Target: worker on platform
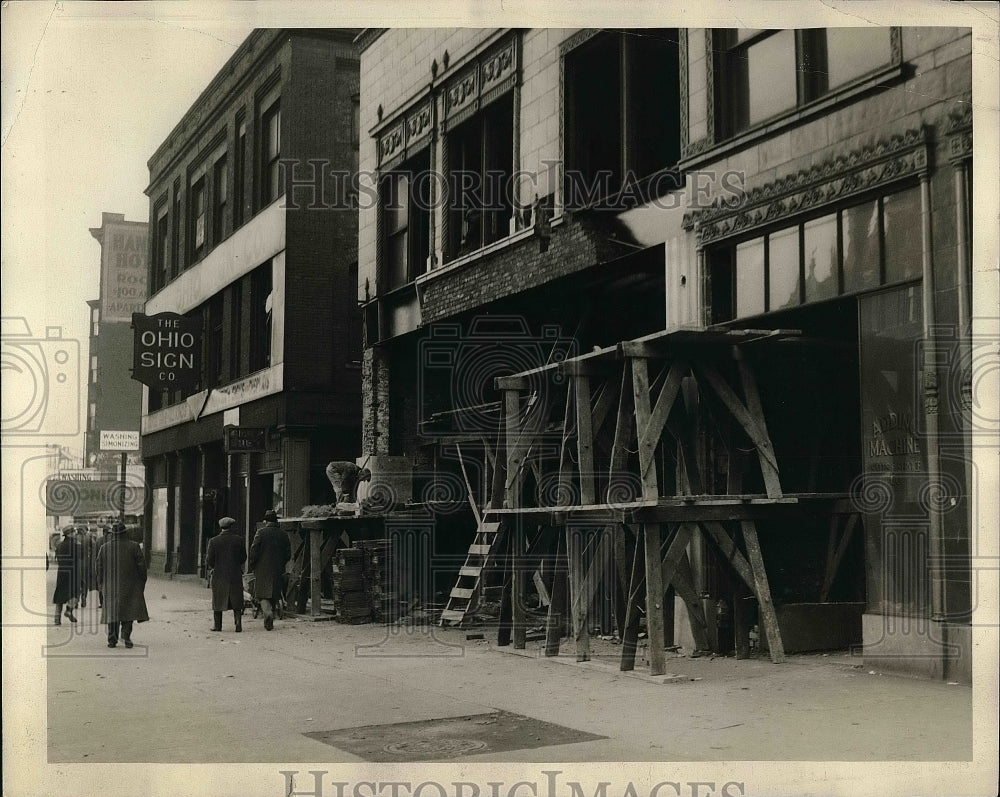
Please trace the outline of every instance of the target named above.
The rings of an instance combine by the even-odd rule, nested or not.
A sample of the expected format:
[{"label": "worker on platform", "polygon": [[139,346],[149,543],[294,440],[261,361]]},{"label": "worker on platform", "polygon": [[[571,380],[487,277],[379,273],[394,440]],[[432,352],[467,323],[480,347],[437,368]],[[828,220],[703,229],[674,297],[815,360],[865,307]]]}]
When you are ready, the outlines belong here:
[{"label": "worker on platform", "polygon": [[273,630],[274,605],[282,600],[285,568],[291,556],[291,548],[288,536],[279,526],[276,513],[269,509],[264,516],[265,523],[257,532],[250,548],[248,565],[254,574],[254,598],[259,602],[264,615],[264,626],[267,631]]},{"label": "worker on platform", "polygon": [[212,631],[222,631],[222,613],[230,608],[233,612],[236,632],[242,632],[241,618],[244,604],[243,597],[242,567],[247,558],[246,544],[243,536],[236,527],[236,520],[230,517],[224,517],[217,522],[222,531],[208,542],[206,562],[208,568],[212,569],[211,583],[212,591],[213,624]]},{"label": "worker on platform", "polygon": [[370,470],[366,468],[359,468],[355,463],[347,461],[333,461],[326,466],[326,475],[332,486],[336,496],[335,503],[355,503],[357,499],[357,487],[361,482],[370,481],[372,475]]}]

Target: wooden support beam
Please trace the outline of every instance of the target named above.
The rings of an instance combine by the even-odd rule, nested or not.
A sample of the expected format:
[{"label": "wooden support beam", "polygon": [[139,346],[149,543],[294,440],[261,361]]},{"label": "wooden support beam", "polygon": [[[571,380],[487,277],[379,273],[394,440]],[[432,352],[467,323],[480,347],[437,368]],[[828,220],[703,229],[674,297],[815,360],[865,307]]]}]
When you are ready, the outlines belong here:
[{"label": "wooden support beam", "polygon": [[593,408],[592,409],[592,424],[591,422],[592,436],[595,438],[602,427],[614,403],[616,397],[610,381],[606,380],[601,385],[596,394],[592,393]]},{"label": "wooden support beam", "polygon": [[514,375],[510,376],[495,377],[494,381],[496,389],[504,392],[511,391],[519,391],[528,389],[530,386],[530,382],[527,376],[523,375]]},{"label": "wooden support beam", "polygon": [[665,671],[663,612],[662,608],[663,604],[664,588],[661,576],[660,545],[660,524],[643,524],[643,533],[645,556],[646,596],[646,613],[650,675],[662,675]]},{"label": "wooden support beam", "polygon": [[687,610],[696,649],[701,650],[706,650],[710,649],[707,630],[707,624],[700,598],[694,586],[693,574],[688,555],[685,549],[678,561],[672,580],[674,588],[684,603]]},{"label": "wooden support beam", "polygon": [[673,581],[677,566],[681,559],[686,553],[686,549],[697,528],[694,524],[686,523],[680,525],[675,533],[661,562],[661,579],[665,590]]},{"label": "wooden support beam", "polygon": [[[638,357],[630,361],[632,373],[634,409],[636,432],[636,437],[639,441],[640,478],[642,483],[643,497],[647,499],[656,499],[659,494],[657,482],[654,454],[659,435],[654,438],[647,437],[646,433],[650,426],[651,411],[650,406],[648,367],[646,358]],[[658,563],[659,557],[658,549],[653,561]]]},{"label": "wooden support beam", "polygon": [[[521,433],[519,418],[519,394],[517,390],[504,390],[504,402],[507,454],[507,476],[505,488],[505,506],[509,508],[520,508],[520,472],[524,457],[523,444],[519,437]],[[511,556],[512,575],[511,586],[511,604],[513,644],[516,649],[523,649],[525,645],[526,622],[524,600],[524,582],[523,561],[525,550],[524,532],[520,518],[512,519],[510,527],[509,541]]]},{"label": "wooden support beam", "polygon": [[595,474],[593,444],[594,431],[592,424],[590,380],[585,375],[573,379],[576,409],[577,440],[580,493],[580,504],[594,503],[596,499]]},{"label": "wooden support beam", "polygon": [[310,610],[311,616],[316,617],[321,615],[321,576],[322,572],[321,557],[321,551],[323,539],[323,531],[321,527],[309,528],[310,576]]},{"label": "wooden support beam", "polygon": [[724,557],[750,589],[757,593],[757,584],[755,576],[750,564],[740,551],[734,540],[720,523],[715,521],[704,521],[699,524],[716,544]]},{"label": "wooden support beam", "polygon": [[649,415],[644,431],[639,434],[639,450],[640,474],[647,472],[653,461],[656,446],[659,442],[665,425],[676,400],[682,381],[689,367],[685,360],[675,359],[671,365],[667,376],[654,406]]},{"label": "wooden support beam", "polygon": [[777,463],[769,435],[757,384],[756,378],[750,365],[744,357],[738,357],[737,364],[740,374],[747,407],[768,445],[764,447],[758,445],[758,455],[767,494],[771,497],[778,497],[782,495]]},{"label": "wooden support beam", "polygon": [[580,537],[580,533],[571,526],[566,526],[565,530],[568,559],[568,566],[573,634],[576,642],[577,661],[588,661],[590,657],[589,632],[587,625],[589,602],[583,599],[583,548]]},{"label": "wooden support beam", "polygon": [[566,555],[565,538],[563,534],[557,534],[555,557],[553,561],[553,572],[551,598],[546,619],[546,635],[544,655],[548,657],[559,655],[561,635],[566,602]]},{"label": "wooden support beam", "polygon": [[762,415],[751,412],[742,402],[712,363],[698,362],[693,366],[700,377],[699,381],[708,384],[740,425],[757,448],[759,457],[768,462],[776,475],[778,468],[772,445],[765,428],[758,423],[758,417],[763,421]]},{"label": "wooden support beam", "polygon": [[[849,544],[855,527],[860,517],[857,513],[848,516],[844,531],[832,557],[828,562],[820,597],[821,602],[826,602],[842,560]],[[838,516],[832,516],[834,520]]]},{"label": "wooden support beam", "polygon": [[766,633],[772,661],[777,664],[785,661],[785,654],[767,577],[761,553],[756,527],[753,521],[742,521],[741,526],[749,560],[755,583],[754,591],[757,597],[762,624]]},{"label": "wooden support beam", "polygon": [[622,646],[622,652],[620,664],[620,671],[632,671],[634,667],[639,628],[640,615],[638,597],[645,583],[644,566],[642,562],[643,548],[639,543],[637,534],[633,533],[629,537],[629,542],[627,549],[630,556],[629,575],[625,590],[625,603],[626,607],[625,622],[621,630]]}]

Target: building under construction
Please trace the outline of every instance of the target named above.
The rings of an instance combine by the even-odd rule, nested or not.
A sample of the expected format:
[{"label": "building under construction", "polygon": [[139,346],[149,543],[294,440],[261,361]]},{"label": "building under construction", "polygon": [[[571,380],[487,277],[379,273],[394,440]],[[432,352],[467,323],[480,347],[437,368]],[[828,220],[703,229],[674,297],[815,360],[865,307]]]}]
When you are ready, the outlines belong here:
[{"label": "building under construction", "polygon": [[569,630],[579,658],[588,657],[588,635],[595,626],[621,636],[623,668],[631,668],[643,625],[652,672],[663,672],[663,651],[672,645],[748,654],[753,634],[776,662],[787,652],[854,646],[881,668],[959,680],[971,679],[970,487],[971,143],[971,33],[965,29],[884,27],[798,30],[682,29],[600,30],[370,29],[361,34],[361,170],[376,174],[378,202],[359,211],[359,298],[365,306],[363,453],[412,470],[412,500],[472,503],[465,521],[434,532],[430,557],[454,584],[441,620],[459,624],[496,571],[506,575],[500,634],[523,646],[529,608],[548,605],[546,652]]}]

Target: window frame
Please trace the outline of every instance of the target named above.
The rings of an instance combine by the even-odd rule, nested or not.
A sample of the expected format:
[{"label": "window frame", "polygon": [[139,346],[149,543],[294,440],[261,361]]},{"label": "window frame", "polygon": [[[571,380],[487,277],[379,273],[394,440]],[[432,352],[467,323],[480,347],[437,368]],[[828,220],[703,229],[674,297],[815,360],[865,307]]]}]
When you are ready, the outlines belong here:
[{"label": "window frame", "polygon": [[[261,109],[258,115],[258,170],[259,174],[258,209],[263,209],[284,195],[284,187],[281,183],[281,159],[282,151],[281,118],[281,94],[268,95],[260,105]],[[275,128],[274,144],[275,150],[271,151],[272,138],[270,134],[272,122]]]},{"label": "window frame", "polygon": [[[754,230],[752,234],[731,237],[712,244],[706,251],[708,285],[707,296],[712,303],[707,309],[708,324],[726,324],[773,313],[784,312],[808,305],[809,306],[921,281],[921,273],[905,275],[898,279],[889,279],[886,269],[885,199],[917,190],[920,182],[910,179],[836,204],[817,208],[815,212],[800,216],[791,223],[778,224]],[[848,287],[845,267],[844,218],[847,211],[873,205],[878,215],[875,239],[877,246],[877,263],[871,264],[877,269],[877,281],[873,284],[862,284],[857,287]],[[836,240],[836,259],[832,275],[837,291],[831,296],[810,300],[806,295],[804,238],[806,225],[829,216],[835,216]],[[798,288],[799,298],[797,303],[775,308],[771,307],[770,284],[771,265],[770,258],[770,237],[797,229],[798,247]],[[737,247],[759,239],[764,243],[764,269],[763,273],[764,307],[760,312],[743,315],[738,314]],[[728,299],[731,310],[728,318],[719,317],[716,299],[726,292],[725,287],[715,284],[720,276],[726,276],[729,281]]]},{"label": "window frame", "polygon": [[[420,198],[415,193],[421,186],[428,187],[428,180],[424,175],[430,174],[430,152],[423,148],[406,161],[379,176],[379,203],[378,207],[380,236],[379,247],[379,269],[380,293],[388,293],[410,284],[428,270],[428,260],[431,256],[432,216],[429,207],[421,208]],[[390,230],[388,219],[397,215],[393,209],[398,201],[398,181],[405,175],[407,179],[407,193],[403,224]],[[405,258],[399,280],[393,279],[393,268],[395,264],[390,257],[392,250],[390,240],[405,235]],[[413,231],[422,229],[422,234],[414,235]]]},{"label": "window frame", "polygon": [[[877,84],[894,71],[899,72],[901,68],[900,27],[879,28],[889,35],[889,56],[886,62],[832,87],[826,82],[830,55],[827,45],[826,28],[798,29],[760,29],[739,40],[739,35],[744,29],[724,28],[711,30],[713,74],[709,81],[714,90],[711,106],[714,119],[714,143],[718,145],[771,127],[777,123],[821,106]],[[788,30],[794,31],[795,50],[791,57],[796,73],[796,101],[790,107],[753,122],[749,122],[749,97],[741,95],[745,85],[749,93],[749,77],[742,65],[750,63],[747,54],[751,48],[774,36]],[[811,58],[822,60],[822,64],[808,65]]]}]

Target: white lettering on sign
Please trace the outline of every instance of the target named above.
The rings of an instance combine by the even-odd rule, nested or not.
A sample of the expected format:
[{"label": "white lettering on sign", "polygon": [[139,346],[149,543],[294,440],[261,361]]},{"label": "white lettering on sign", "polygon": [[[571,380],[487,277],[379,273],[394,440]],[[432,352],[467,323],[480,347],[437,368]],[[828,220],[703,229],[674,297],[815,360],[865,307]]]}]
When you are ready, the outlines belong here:
[{"label": "white lettering on sign", "polygon": [[104,451],[136,451],[140,449],[138,431],[119,431],[121,430],[108,431],[102,430],[100,434],[100,449]]}]

